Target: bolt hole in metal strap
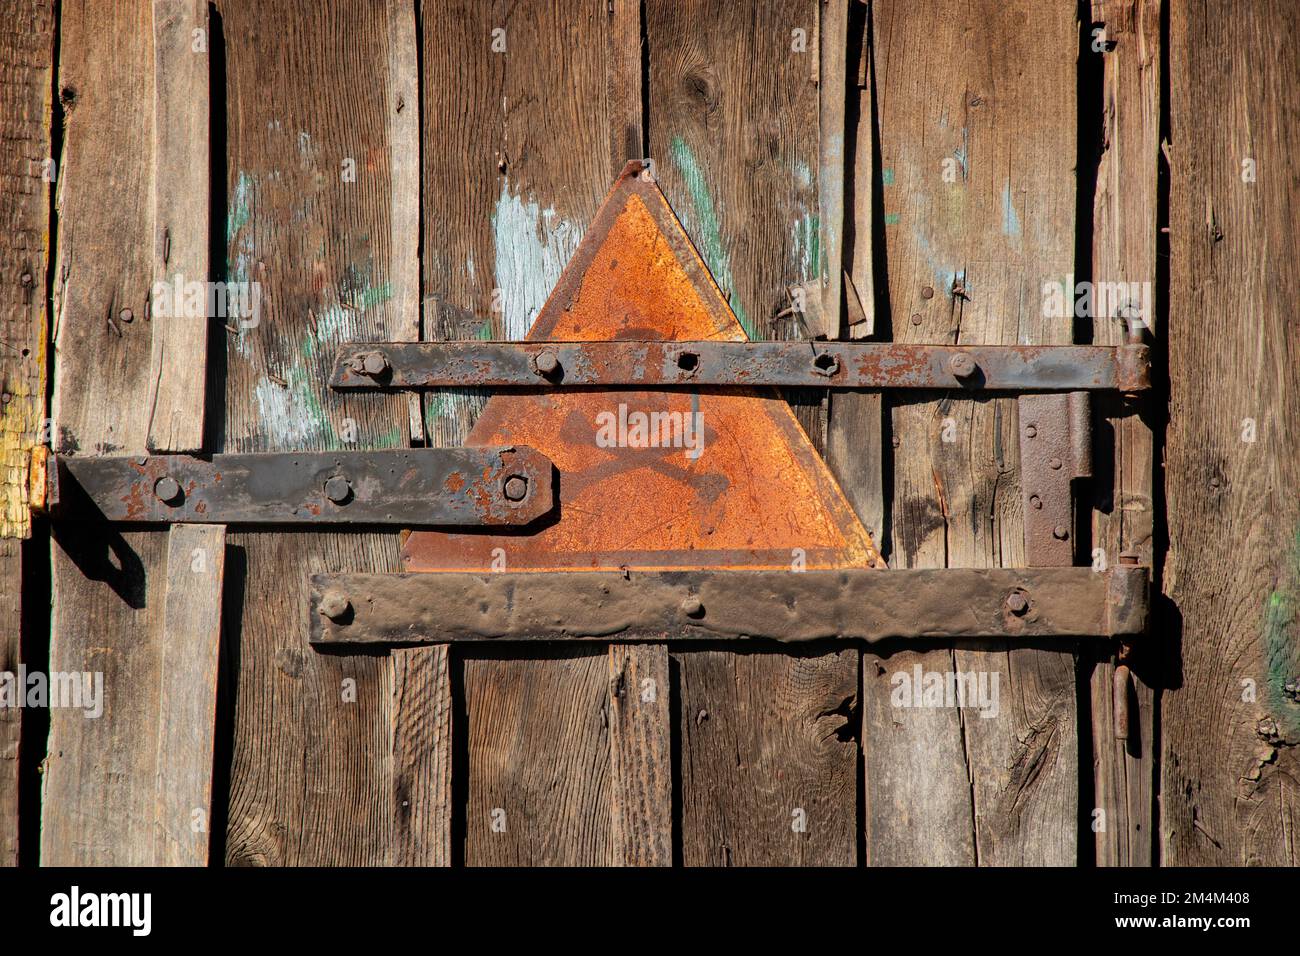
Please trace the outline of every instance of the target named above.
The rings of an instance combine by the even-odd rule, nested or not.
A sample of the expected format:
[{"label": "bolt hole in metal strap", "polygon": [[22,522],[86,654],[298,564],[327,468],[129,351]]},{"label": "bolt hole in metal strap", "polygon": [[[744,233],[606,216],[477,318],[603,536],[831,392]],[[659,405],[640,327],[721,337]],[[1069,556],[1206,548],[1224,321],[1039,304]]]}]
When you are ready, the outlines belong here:
[{"label": "bolt hole in metal strap", "polygon": [[527,525],[554,509],[553,464],[533,447],[517,446],[219,455],[206,459],[178,455],[84,458],[58,456],[48,468],[44,507],[57,518],[162,523],[394,525],[402,527],[501,525]]}]

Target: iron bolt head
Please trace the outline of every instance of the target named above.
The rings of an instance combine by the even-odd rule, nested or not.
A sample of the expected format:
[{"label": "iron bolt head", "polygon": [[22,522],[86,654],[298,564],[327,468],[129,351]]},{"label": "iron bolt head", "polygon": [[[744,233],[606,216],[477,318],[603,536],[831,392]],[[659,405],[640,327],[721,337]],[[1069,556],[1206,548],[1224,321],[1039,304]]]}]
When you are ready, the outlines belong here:
[{"label": "iron bolt head", "polygon": [[977,365],[971,356],[965,353],[958,353],[951,356],[949,360],[949,370],[955,377],[962,378],[967,378],[974,374],[977,368]]},{"label": "iron bolt head", "polygon": [[131,323],[134,317],[133,310],[129,308],[123,308],[119,314],[119,319],[124,323]]},{"label": "iron bolt head", "polygon": [[362,359],[362,371],[367,375],[373,377],[377,377],[389,370],[390,366],[386,356],[381,352],[368,352]]},{"label": "iron bolt head", "polygon": [[34,282],[33,275],[29,272],[23,272],[20,278],[21,284],[25,287],[31,287]]},{"label": "iron bolt head", "polygon": [[177,503],[181,496],[181,489],[177,481],[170,476],[163,476],[156,480],[153,490],[156,498],[164,503],[171,504]]},{"label": "iron bolt head", "polygon": [[1032,495],[1030,499],[1031,507],[1035,510],[1042,510],[1043,504],[1040,496],[1036,495]]},{"label": "iron bolt head", "polygon": [[1063,464],[1060,458],[1051,458],[1048,463],[1050,468],[1054,470],[1060,470]]},{"label": "iron bolt head", "polygon": [[544,376],[551,376],[556,374],[560,368],[560,363],[557,355],[552,350],[545,350],[536,354],[534,358],[534,367],[537,373]]},{"label": "iron bolt head", "polygon": [[680,608],[681,612],[688,617],[699,617],[703,615],[703,606],[701,601],[696,595],[688,595],[681,603]]},{"label": "iron bolt head", "polygon": [[347,597],[337,590],[330,590],[323,595],[319,603],[318,612],[329,619],[337,621],[351,610],[351,604]]},{"label": "iron bolt head", "polygon": [[511,475],[503,482],[503,492],[506,499],[515,502],[522,501],[526,495],[528,490],[528,482],[525,477],[517,475]]},{"label": "iron bolt head", "polygon": [[1020,615],[1024,614],[1027,610],[1029,605],[1028,599],[1024,593],[1019,591],[1013,591],[1007,597],[1005,602],[1006,606],[1013,614]]},{"label": "iron bolt head", "polygon": [[1030,425],[1026,426],[1025,432],[1027,437],[1031,438],[1036,437],[1037,433],[1036,425]]},{"label": "iron bolt head", "polygon": [[324,488],[327,498],[335,504],[343,504],[349,499],[352,491],[350,484],[347,478],[341,475],[335,475],[326,480]]},{"label": "iron bolt head", "polygon": [[1053,533],[1054,537],[1059,540],[1067,540],[1069,536],[1069,531],[1065,526],[1059,525],[1054,528]]}]

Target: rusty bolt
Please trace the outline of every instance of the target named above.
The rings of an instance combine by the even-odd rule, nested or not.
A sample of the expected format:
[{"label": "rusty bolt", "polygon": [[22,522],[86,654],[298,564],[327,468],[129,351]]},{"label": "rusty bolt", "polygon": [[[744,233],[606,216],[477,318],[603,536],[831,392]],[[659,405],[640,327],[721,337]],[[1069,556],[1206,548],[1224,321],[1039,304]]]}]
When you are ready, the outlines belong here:
[{"label": "rusty bolt", "polygon": [[830,377],[836,375],[840,370],[839,358],[833,354],[827,353],[821,353],[816,355],[812,362],[816,373]]},{"label": "rusty bolt", "polygon": [[703,607],[702,603],[698,597],[694,595],[688,595],[681,603],[680,608],[683,614],[689,617],[699,617],[703,615]]},{"label": "rusty bolt", "polygon": [[922,317],[919,313],[915,313],[911,315],[911,323],[915,326],[919,326],[922,322]]},{"label": "rusty bolt", "polygon": [[1060,470],[1063,464],[1060,458],[1054,458],[1056,457],[1050,459],[1048,463],[1050,468],[1054,470]]},{"label": "rusty bolt", "polygon": [[389,370],[390,366],[386,356],[381,352],[376,351],[368,353],[362,357],[362,371],[367,375],[371,377],[377,377]]},{"label": "rusty bolt", "polygon": [[1012,591],[1007,597],[1005,602],[1006,606],[1013,614],[1020,615],[1024,614],[1027,610],[1029,605],[1028,599],[1024,593],[1019,591]]},{"label": "rusty bolt", "polygon": [[921,295],[923,299],[928,299],[932,298],[934,293],[932,287],[927,286],[922,288]]},{"label": "rusty bolt", "polygon": [[333,620],[337,621],[348,613],[351,609],[351,603],[345,595],[336,590],[328,590],[321,598],[318,609],[320,614]]},{"label": "rusty bolt", "polygon": [[533,363],[536,372],[543,376],[552,376],[556,374],[560,371],[561,367],[558,357],[552,350],[545,350],[538,353],[534,358]]},{"label": "rusty bolt", "polygon": [[1027,437],[1032,438],[1036,437],[1037,433],[1036,426],[1031,424],[1027,426],[1025,431]]},{"label": "rusty bolt", "polygon": [[33,285],[34,281],[33,275],[29,272],[23,272],[20,278],[21,283],[25,288],[29,288]]},{"label": "rusty bolt", "polygon": [[328,499],[336,504],[342,504],[348,501],[352,491],[350,483],[346,477],[341,475],[333,475],[325,483],[324,490]]},{"label": "rusty bolt", "polygon": [[154,494],[157,499],[168,504],[176,504],[181,495],[181,489],[177,481],[169,476],[162,476],[154,483]]},{"label": "rusty bolt", "polygon": [[1063,541],[1068,539],[1069,535],[1068,529],[1064,525],[1059,525],[1054,528],[1053,533],[1054,537]]},{"label": "rusty bolt", "polygon": [[1036,495],[1031,495],[1030,500],[1031,507],[1035,510],[1042,510],[1043,504],[1040,496]]},{"label": "rusty bolt", "polygon": [[511,475],[503,482],[503,492],[506,499],[515,502],[522,501],[526,495],[528,490],[528,482],[525,477],[518,475]]},{"label": "rusty bolt", "polygon": [[132,323],[134,316],[133,311],[129,308],[123,308],[119,314],[119,319],[124,323]]},{"label": "rusty bolt", "polygon": [[956,378],[967,378],[973,375],[976,371],[978,367],[976,363],[970,355],[965,353],[956,353],[949,358],[949,370]]},{"label": "rusty bolt", "polygon": [[894,449],[900,447],[901,443],[901,439],[897,436],[893,436],[891,439],[891,445]]}]

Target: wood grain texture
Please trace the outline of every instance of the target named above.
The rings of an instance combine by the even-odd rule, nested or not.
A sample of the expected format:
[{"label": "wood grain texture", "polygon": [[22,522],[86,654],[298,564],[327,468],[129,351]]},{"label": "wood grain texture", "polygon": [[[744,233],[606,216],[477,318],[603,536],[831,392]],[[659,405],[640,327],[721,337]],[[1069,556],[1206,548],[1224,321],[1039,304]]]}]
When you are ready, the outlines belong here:
[{"label": "wood grain texture", "polygon": [[390,653],[393,678],[392,728],[392,762],[394,810],[396,825],[392,863],[403,866],[450,866],[452,858],[451,835],[452,801],[451,781],[453,729],[448,646],[437,646],[395,649]]},{"label": "wood grain texture", "polygon": [[173,525],[167,536],[167,562],[160,643],[157,737],[156,804],[153,839],[153,866],[207,866],[209,854],[215,720],[225,554],[225,525]]},{"label": "wood grain texture", "polygon": [[682,854],[686,866],[724,866],[855,865],[857,855],[858,651],[784,653],[678,652],[672,655],[679,672]]},{"label": "wood grain texture", "polygon": [[[1041,287],[1045,281],[1063,281],[1073,264],[1077,25],[1075,4],[983,1],[957,9],[939,2],[873,3],[874,69],[878,87],[888,285],[895,338],[900,341],[973,344],[1068,343],[1072,320],[1043,316]],[[876,679],[866,681],[867,858],[880,863],[1070,864],[1077,858],[1077,708],[1073,657],[1046,651],[953,649],[891,656]],[[1023,565],[1015,403],[1007,399],[969,400],[938,394],[892,400],[894,462],[891,565],[898,567]],[[998,718],[971,718],[961,709],[894,708],[876,697],[891,687],[892,675],[920,664],[924,671],[997,674],[1001,698]]]},{"label": "wood grain texture", "polygon": [[[523,338],[553,288],[610,185],[629,159],[642,157],[640,4],[626,0],[566,6],[531,0],[522,4],[458,2],[423,4],[423,339]],[[464,858],[466,863],[619,863],[630,850],[612,832],[610,730],[591,708],[609,707],[605,658],[549,656],[528,661],[472,660],[463,665],[468,705],[469,798]],[[449,390],[425,397],[425,428],[430,444],[463,444],[485,400],[482,393]],[[529,715],[525,733],[503,722],[496,708],[514,708]],[[494,807],[506,812],[505,832],[492,830]]]},{"label": "wood grain texture", "polygon": [[[804,339],[823,331],[821,278],[824,271],[819,176],[822,160],[818,92],[820,3],[814,1],[748,6],[716,0],[670,0],[645,7],[650,79],[649,152],[657,158],[659,184],[750,339]],[[788,394],[797,416],[819,451],[825,447],[825,391],[796,389]],[[827,229],[842,219],[832,209]]]},{"label": "wood grain texture", "polygon": [[[41,175],[50,156],[51,91],[54,56],[54,12],[51,0],[11,4],[0,34],[0,194],[0,392],[0,570],[0,672],[15,672],[21,662],[24,539],[30,537],[28,474],[31,449],[43,439],[41,426],[45,415],[47,316],[46,280],[49,257],[49,185]],[[17,865],[19,832],[19,753],[23,711],[0,707],[0,868]]]},{"label": "wood grain texture", "polygon": [[673,809],[669,662],[666,644],[616,644],[609,646],[609,722],[611,765],[611,819],[614,853],[620,864],[637,866],[672,866]]},{"label": "wood grain texture", "polygon": [[[1102,146],[1093,210],[1092,280],[1095,284],[1142,282],[1155,290],[1160,120],[1161,0],[1116,0],[1095,4],[1093,19],[1104,24],[1107,50],[1102,56],[1103,84]],[[1096,661],[1091,676],[1094,790],[1097,808],[1105,812],[1104,829],[1094,830],[1097,865],[1151,866],[1155,840],[1155,665],[1159,655],[1148,654],[1132,662],[1134,716],[1128,728],[1115,728],[1113,655]],[[1095,427],[1100,438],[1094,457],[1092,543],[1107,564],[1119,562],[1121,554],[1133,555],[1139,564],[1153,566],[1153,485],[1155,473],[1151,427],[1136,405],[1116,396],[1098,395]],[[1104,345],[1124,345],[1130,324],[1115,316],[1104,314],[1093,318],[1093,342]],[[1154,295],[1146,324],[1155,330]]]},{"label": "wood grain texture", "polygon": [[1300,498],[1298,350],[1294,305],[1300,290],[1293,264],[1300,254],[1296,182],[1300,180],[1300,93],[1292,66],[1300,59],[1300,9],[1293,4],[1171,3],[1170,8],[1170,84],[1171,131],[1169,356],[1172,395],[1165,470],[1170,534],[1164,590],[1176,610],[1165,622],[1176,651],[1170,688],[1162,696],[1161,860],[1168,865],[1294,865],[1300,861],[1295,836],[1300,819],[1300,705],[1292,683],[1300,672],[1296,627],[1300,585]]},{"label": "wood grain texture", "polygon": [[468,724],[468,790],[464,860],[468,866],[610,866],[621,862],[612,834],[610,773],[609,688],[607,653],[601,649],[563,648],[540,659],[468,659],[464,661],[464,701]]},{"label": "wood grain texture", "polygon": [[[380,1],[316,3],[307,17],[294,2],[220,4],[227,47],[228,279],[261,283],[261,321],[241,324],[229,338],[224,422],[218,451],[404,447],[411,429],[404,397],[339,396],[327,389],[328,369],[340,342],[416,338],[413,280],[419,237],[412,233],[415,178],[394,158],[418,153],[417,123],[396,118],[411,111],[409,65],[414,21],[405,5]],[[388,657],[320,654],[307,645],[304,622],[306,574],[323,570],[385,571],[396,568],[396,534],[240,534],[230,536],[241,563],[231,619],[238,627],[234,738],[228,815],[227,862],[234,864],[386,864],[398,855],[393,793],[393,678]]]},{"label": "wood grain texture", "polygon": [[[209,280],[209,66],[208,3],[203,0],[153,0],[154,65],[154,171],[152,191],[154,289],[159,282],[175,289]],[[152,451],[193,452],[203,447],[206,392],[208,314],[192,315],[173,293],[171,303],[153,295],[150,302],[168,304],[167,310],[150,309],[151,344],[148,445]]]},{"label": "wood grain texture", "polygon": [[[153,62],[151,4],[92,1],[61,5],[59,88],[66,126],[56,194],[60,220],[53,292],[55,450],[68,455],[145,451],[150,343],[148,323],[142,320],[152,281],[150,198],[152,167],[151,137],[153,108],[152,69],[138,70],[136,64]],[[51,709],[41,828],[41,862],[45,865],[134,865],[152,858],[162,600],[165,566],[165,537],[150,532],[91,536],[74,526],[54,529],[50,671],[103,674],[104,715],[89,720],[77,709]]]}]

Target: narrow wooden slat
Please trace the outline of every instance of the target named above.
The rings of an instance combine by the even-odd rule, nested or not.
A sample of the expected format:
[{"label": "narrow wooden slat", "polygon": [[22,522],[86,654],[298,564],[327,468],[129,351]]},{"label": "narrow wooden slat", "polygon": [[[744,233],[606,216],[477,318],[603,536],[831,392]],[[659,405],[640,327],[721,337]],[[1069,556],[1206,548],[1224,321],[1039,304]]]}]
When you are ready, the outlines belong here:
[{"label": "narrow wooden slat", "polygon": [[211,800],[222,593],[225,561],[225,527],[221,525],[180,525],[173,526],[168,533],[166,582],[163,594],[156,786],[156,811],[154,823],[153,864],[161,866],[207,866],[210,840]]},{"label": "narrow wooden slat", "polygon": [[393,650],[392,759],[394,812],[396,821],[392,863],[403,866],[450,866],[452,857],[451,834],[452,699],[447,645]]},{"label": "narrow wooden slat", "polygon": [[[152,7],[146,0],[99,0],[61,7],[59,88],[66,128],[57,191],[59,226],[54,282],[53,324],[56,355],[53,389],[54,449],[63,454],[143,453],[147,444],[150,359],[149,323],[142,321],[153,281],[150,204],[153,159],[151,143],[154,106],[151,71],[138,66],[153,63]],[[52,709],[43,790],[41,861],[44,865],[131,865],[152,859],[163,572],[165,568],[165,537],[150,532],[93,538],[79,530],[54,528],[50,671],[102,674],[104,714],[91,720],[75,709]]]},{"label": "narrow wooden slat", "polygon": [[[562,15],[540,0],[505,6],[463,1],[423,5],[423,339],[523,338],[626,160],[643,157],[641,102],[640,4],[626,0],[576,3]],[[468,794],[464,859],[467,864],[532,863],[612,864],[620,861],[611,829],[610,732],[600,715],[608,705],[606,654],[573,657],[547,650],[533,660],[470,659],[463,663],[469,779],[457,782]],[[483,394],[447,390],[425,397],[425,430],[431,444],[462,444],[483,405]],[[496,809],[504,813],[504,830],[493,829]],[[510,715],[528,715],[520,727]]]},{"label": "narrow wooden slat", "polygon": [[1300,287],[1293,264],[1300,256],[1296,184],[1300,177],[1300,94],[1293,65],[1300,60],[1300,7],[1289,3],[1171,2],[1169,9],[1171,141],[1169,355],[1171,389],[1165,474],[1170,542],[1163,589],[1178,613],[1163,622],[1172,662],[1161,705],[1160,862],[1174,866],[1295,866],[1300,858],[1300,707],[1294,682],[1300,671],[1300,646],[1295,639],[1300,596],[1300,416],[1295,309]]},{"label": "narrow wooden slat", "polygon": [[850,0],[826,0],[819,6],[818,53],[819,59],[818,82],[819,147],[818,206],[820,269],[816,287],[820,293],[821,303],[819,328],[809,328],[809,333],[835,339],[840,336],[843,281],[843,247],[845,207],[846,112],[848,29]]},{"label": "narrow wooden slat", "polygon": [[819,654],[701,652],[672,654],[680,671],[681,798],[683,861],[687,866],[855,865],[857,856],[856,779],[858,719],[858,651],[848,650]]},{"label": "narrow wooden slat", "polygon": [[[220,4],[227,51],[227,260],[229,280],[262,283],[261,319],[228,336],[224,430],[214,451],[406,447],[411,430],[406,399],[332,395],[326,384],[328,357],[341,343],[382,335],[414,340],[418,236],[410,232],[418,199],[408,157],[419,153],[409,71],[414,21],[409,4],[331,1],[313,4],[308,17],[297,2],[236,0]],[[399,536],[377,533],[258,534],[245,531],[230,535],[241,565],[232,589],[238,594],[238,677],[228,819],[228,864],[388,864],[406,839],[394,812],[393,676],[387,656],[319,655],[306,642],[303,613],[306,575],[320,569],[395,570]]]},{"label": "narrow wooden slat", "polygon": [[672,864],[672,793],[669,660],[666,644],[623,644],[609,647],[609,712],[611,763],[611,813],[614,855],[622,865],[647,866],[668,866]]},{"label": "narrow wooden slat", "polygon": [[[0,407],[0,611],[0,673],[15,673],[22,660],[23,559],[30,530],[28,475],[32,448],[46,437],[41,434],[45,415],[47,342],[47,268],[49,257],[49,223],[51,86],[54,56],[54,6],[51,0],[31,0],[10,5],[0,32],[0,165],[0,383],[3,387],[3,403]],[[18,863],[19,754],[23,710],[0,707],[0,868]]]},{"label": "narrow wooden slat", "polygon": [[[1042,286],[1072,272],[1075,194],[1074,167],[1077,24],[1074,4],[981,0],[958,8],[934,1],[873,4],[874,62],[879,91],[884,223],[893,336],[899,341],[978,344],[1063,344],[1071,341],[1072,319],[1043,315]],[[878,863],[1070,864],[1077,853],[1077,709],[1074,660],[1068,655],[1032,649],[901,652],[866,670],[867,858]],[[1015,402],[1005,399],[970,401],[937,395],[892,399],[894,463],[891,564],[896,567],[986,567],[1024,564]],[[1000,705],[996,719],[953,708],[893,708],[888,698],[894,676],[918,666],[925,672],[976,672],[999,681]]]},{"label": "narrow wooden slat", "polygon": [[154,451],[179,452],[199,450],[203,445],[208,316],[205,285],[202,314],[194,314],[192,304],[177,296],[175,291],[208,282],[209,210],[209,72],[208,3],[204,0],[153,0],[154,82],[153,273],[156,291],[160,284],[172,292],[151,297],[150,313],[152,346],[149,401],[148,447]]},{"label": "narrow wooden slat", "polygon": [[[1092,273],[1093,283],[1145,283],[1151,294],[1145,319],[1154,330],[1160,117],[1161,0],[1108,0],[1095,5],[1094,20],[1104,24],[1107,49],[1103,57],[1103,141],[1094,205]],[[1144,653],[1132,662],[1134,718],[1128,728],[1114,727],[1114,658],[1099,659],[1092,670],[1091,683],[1095,799],[1104,816],[1092,818],[1098,865],[1150,866],[1154,845],[1155,692],[1157,654]],[[1108,565],[1127,555],[1146,566],[1153,564],[1153,485],[1155,473],[1151,427],[1136,405],[1115,396],[1099,396],[1095,402],[1104,440],[1097,456],[1109,453],[1112,467],[1098,469],[1102,479],[1092,482],[1098,497],[1092,516],[1094,549],[1101,549],[1099,559]],[[1128,323],[1115,315],[1097,315],[1093,323],[1093,344],[1118,345],[1125,343]]]},{"label": "narrow wooden slat", "polygon": [[464,688],[469,754],[464,863],[470,866],[613,866],[621,861],[611,822],[611,773],[607,652],[563,647],[539,659],[469,659],[464,662]]}]

